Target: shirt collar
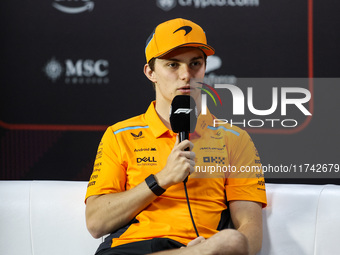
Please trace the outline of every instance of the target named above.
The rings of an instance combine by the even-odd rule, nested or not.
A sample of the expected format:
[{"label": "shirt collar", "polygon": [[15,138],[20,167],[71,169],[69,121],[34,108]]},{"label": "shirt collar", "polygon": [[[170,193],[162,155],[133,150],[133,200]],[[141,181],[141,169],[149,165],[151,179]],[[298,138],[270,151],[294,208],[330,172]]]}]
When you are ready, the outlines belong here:
[{"label": "shirt collar", "polygon": [[159,117],[156,111],[155,107],[156,101],[152,101],[148,109],[145,114],[145,119],[152,132],[157,139],[165,133],[169,133],[167,134],[173,135],[173,132],[166,127]]},{"label": "shirt collar", "polygon": [[200,114],[197,120],[196,129],[195,127],[195,132],[192,134],[195,135],[202,136],[206,129],[208,125],[213,125],[213,121],[214,117],[210,112],[208,108],[207,111],[206,115],[204,115]]}]

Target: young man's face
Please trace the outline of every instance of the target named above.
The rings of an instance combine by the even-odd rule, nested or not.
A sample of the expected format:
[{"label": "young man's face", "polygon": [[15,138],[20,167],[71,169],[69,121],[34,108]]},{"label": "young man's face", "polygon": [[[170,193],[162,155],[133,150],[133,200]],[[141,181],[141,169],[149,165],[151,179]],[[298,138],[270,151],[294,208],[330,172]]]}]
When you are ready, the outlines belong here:
[{"label": "young man's face", "polygon": [[162,57],[155,60],[155,64],[153,74],[156,92],[156,101],[170,104],[176,95],[191,95],[195,100],[198,105],[200,102],[200,90],[191,86],[190,85],[190,80],[196,78],[203,80],[205,72],[205,60],[203,52],[196,48],[179,48],[174,50]]}]

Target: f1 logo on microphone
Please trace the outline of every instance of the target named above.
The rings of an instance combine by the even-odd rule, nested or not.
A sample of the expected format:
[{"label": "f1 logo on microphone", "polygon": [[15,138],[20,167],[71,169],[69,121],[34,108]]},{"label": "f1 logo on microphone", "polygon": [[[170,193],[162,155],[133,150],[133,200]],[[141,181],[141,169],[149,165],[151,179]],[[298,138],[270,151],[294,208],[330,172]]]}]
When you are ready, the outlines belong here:
[{"label": "f1 logo on microphone", "polygon": [[194,109],[184,108],[178,108],[174,113],[174,114],[178,114],[183,113],[188,114]]}]

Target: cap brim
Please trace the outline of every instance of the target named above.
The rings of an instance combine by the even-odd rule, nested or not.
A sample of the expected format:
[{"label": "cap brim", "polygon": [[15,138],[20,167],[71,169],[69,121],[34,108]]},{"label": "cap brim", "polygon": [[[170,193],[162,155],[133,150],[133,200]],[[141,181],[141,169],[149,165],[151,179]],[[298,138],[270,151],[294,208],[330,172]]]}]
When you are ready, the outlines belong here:
[{"label": "cap brim", "polygon": [[197,48],[201,50],[205,53],[206,56],[214,55],[215,53],[215,52],[214,48],[206,44],[196,43],[185,43],[187,44],[182,44],[168,50],[164,52],[160,53],[153,57],[154,58],[158,58],[163,56],[167,54],[176,49],[184,47],[192,47]]}]

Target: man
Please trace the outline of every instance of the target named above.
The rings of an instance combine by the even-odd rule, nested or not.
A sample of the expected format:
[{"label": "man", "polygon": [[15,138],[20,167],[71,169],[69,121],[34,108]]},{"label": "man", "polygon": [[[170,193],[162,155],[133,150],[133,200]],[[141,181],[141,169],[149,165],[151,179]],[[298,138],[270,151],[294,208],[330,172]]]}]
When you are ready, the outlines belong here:
[{"label": "man", "polygon": [[[254,254],[260,250],[262,241],[262,208],[266,203],[264,186],[258,186],[264,181],[262,176],[249,175],[245,178],[226,178],[225,174],[212,178],[195,178],[195,164],[205,165],[204,156],[214,156],[212,148],[218,149],[221,163],[237,167],[257,165],[259,161],[254,145],[246,132],[235,127],[217,128],[210,125],[214,117],[210,113],[199,116],[196,129],[189,139],[180,142],[176,134],[172,132],[169,120],[170,105],[175,95],[191,95],[200,105],[200,90],[189,84],[194,79],[203,79],[205,71],[206,57],[215,53],[214,49],[207,44],[205,34],[201,27],[190,21],[182,19],[174,19],[158,25],[148,40],[146,48],[147,63],[144,68],[144,73],[154,85],[156,93],[156,101],[152,102],[145,114],[118,123],[108,128],[103,137],[98,149],[93,173],[90,180],[86,196],[86,219],[89,232],[96,238],[110,234],[98,249],[97,254],[147,254],[161,251],[156,254]],[[200,237],[197,238],[191,222],[182,181],[190,174],[187,184],[193,215]],[[229,209],[235,229],[226,229],[226,211]],[[229,208],[225,205],[229,200]]]}]

